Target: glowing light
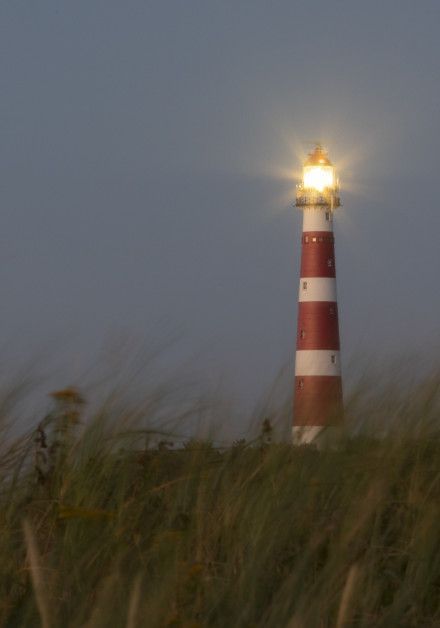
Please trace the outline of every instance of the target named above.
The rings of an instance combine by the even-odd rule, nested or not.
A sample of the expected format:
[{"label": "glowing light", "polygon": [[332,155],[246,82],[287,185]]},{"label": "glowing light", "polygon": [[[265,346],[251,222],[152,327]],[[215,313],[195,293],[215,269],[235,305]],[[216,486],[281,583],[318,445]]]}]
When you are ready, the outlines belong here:
[{"label": "glowing light", "polygon": [[335,185],[335,181],[334,168],[330,165],[305,165],[303,171],[303,182],[304,188],[311,188],[321,192],[327,188],[333,188]]}]

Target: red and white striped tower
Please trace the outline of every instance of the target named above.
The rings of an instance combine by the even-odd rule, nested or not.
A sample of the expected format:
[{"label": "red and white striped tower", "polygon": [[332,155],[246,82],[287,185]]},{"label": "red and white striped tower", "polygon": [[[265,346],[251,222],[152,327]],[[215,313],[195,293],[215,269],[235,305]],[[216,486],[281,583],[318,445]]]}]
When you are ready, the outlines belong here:
[{"label": "red and white striped tower", "polygon": [[339,189],[334,168],[325,150],[318,144],[304,163],[302,183],[297,186],[296,206],[303,210],[303,226],[296,351],[293,434],[294,444],[321,443],[332,439],[339,431],[342,419],[342,389],[337,299],[333,226],[333,211],[340,206]]}]

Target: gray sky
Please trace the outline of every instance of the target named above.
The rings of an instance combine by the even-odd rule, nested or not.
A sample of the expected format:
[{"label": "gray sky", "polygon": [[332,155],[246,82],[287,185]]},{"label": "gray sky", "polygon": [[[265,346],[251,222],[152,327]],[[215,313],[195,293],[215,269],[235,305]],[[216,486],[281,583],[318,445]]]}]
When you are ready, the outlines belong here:
[{"label": "gray sky", "polygon": [[45,348],[61,355],[60,384],[80,375],[114,338],[128,337],[138,343],[176,335],[180,353],[211,381],[220,380],[247,403],[257,401],[283,364],[293,370],[299,261],[300,216],[292,206],[295,174],[300,156],[314,139],[324,142],[339,169],[344,204],[336,224],[338,288],[345,370],[353,356],[366,352],[380,361],[399,352],[433,353],[439,349],[439,271],[440,3],[436,0],[331,1],[157,1],[78,0],[74,2],[3,0],[0,5],[0,151],[1,213],[0,284],[2,292],[0,343],[9,365]]}]

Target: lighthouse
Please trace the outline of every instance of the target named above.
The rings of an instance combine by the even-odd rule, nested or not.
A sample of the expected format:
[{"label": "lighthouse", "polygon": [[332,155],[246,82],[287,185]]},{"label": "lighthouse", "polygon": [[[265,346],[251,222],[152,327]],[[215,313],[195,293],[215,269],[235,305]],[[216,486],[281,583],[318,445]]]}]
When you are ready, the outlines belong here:
[{"label": "lighthouse", "polygon": [[296,205],[303,213],[303,223],[301,243],[301,265],[299,291],[295,370],[293,437],[294,444],[315,444],[319,446],[334,439],[339,434],[342,421],[342,388],[338,315],[336,284],[335,249],[333,226],[334,211],[340,206],[339,187],[334,167],[322,145],[317,145],[304,162],[301,183],[297,186]]}]

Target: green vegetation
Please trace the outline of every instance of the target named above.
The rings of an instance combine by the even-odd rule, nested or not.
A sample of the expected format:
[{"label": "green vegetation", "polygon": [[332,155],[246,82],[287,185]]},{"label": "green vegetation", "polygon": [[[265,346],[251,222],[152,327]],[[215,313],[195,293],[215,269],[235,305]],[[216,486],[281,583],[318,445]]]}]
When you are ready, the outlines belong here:
[{"label": "green vegetation", "polygon": [[2,472],[0,519],[0,626],[89,627],[224,627],[440,626],[440,440],[437,433],[439,379],[434,377],[398,400],[391,409],[388,392],[375,399],[357,392],[348,403],[348,412],[384,425],[392,414],[389,431],[376,440],[366,434],[367,427],[334,450],[318,451],[278,442],[269,421],[254,440],[220,448],[206,441],[191,440],[182,447],[174,447],[148,429],[135,429],[133,420],[110,398],[85,419],[86,407],[73,389],[55,394],[53,411],[28,434],[4,446],[0,461]]}]

